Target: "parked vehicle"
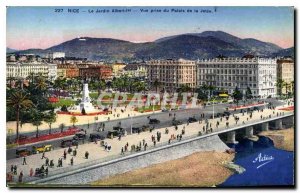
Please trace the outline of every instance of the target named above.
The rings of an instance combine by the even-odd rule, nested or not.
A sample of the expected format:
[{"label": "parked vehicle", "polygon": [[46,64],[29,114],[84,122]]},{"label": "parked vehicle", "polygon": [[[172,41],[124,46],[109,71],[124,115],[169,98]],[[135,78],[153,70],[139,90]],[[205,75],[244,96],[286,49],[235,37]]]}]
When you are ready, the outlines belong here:
[{"label": "parked vehicle", "polygon": [[150,130],[150,126],[148,125],[144,125],[141,127],[142,131],[149,131]]},{"label": "parked vehicle", "polygon": [[149,124],[157,124],[161,122],[157,119],[150,119]]},{"label": "parked vehicle", "polygon": [[173,127],[174,126],[182,124],[182,121],[177,120],[173,120],[172,123]]},{"label": "parked vehicle", "polygon": [[43,145],[41,146],[33,146],[32,149],[32,153],[34,154],[46,152],[51,151],[53,149],[52,145]]},{"label": "parked vehicle", "polygon": [[78,141],[73,139],[68,139],[70,140],[62,140],[61,143],[61,147],[64,148],[66,147],[78,145]]},{"label": "parked vehicle", "polygon": [[26,148],[20,148],[16,150],[16,157],[21,157],[28,156],[32,153]]},{"label": "parked vehicle", "polygon": [[142,131],[142,129],[137,127],[132,127],[132,133],[138,133]]},{"label": "parked vehicle", "polygon": [[89,139],[91,140],[89,141],[94,141],[95,139],[98,140],[104,140],[105,138],[106,137],[97,133],[91,133]]},{"label": "parked vehicle", "polygon": [[163,110],[162,108],[162,112],[169,112],[169,110],[164,108]]},{"label": "parked vehicle", "polygon": [[79,132],[81,133],[76,133],[73,138],[73,140],[81,140],[86,139],[86,134],[83,132]]},{"label": "parked vehicle", "polygon": [[197,119],[193,117],[189,117],[188,120],[189,123],[197,122]]},{"label": "parked vehicle", "polygon": [[232,114],[228,111],[225,111],[223,114],[223,116],[230,116]]},{"label": "parked vehicle", "polygon": [[123,129],[123,128],[119,126],[115,126],[114,125],[113,130],[118,131],[124,130]]},{"label": "parked vehicle", "polygon": [[115,137],[119,136],[120,132],[118,131],[108,131],[107,135],[108,136],[106,137],[111,139]]}]

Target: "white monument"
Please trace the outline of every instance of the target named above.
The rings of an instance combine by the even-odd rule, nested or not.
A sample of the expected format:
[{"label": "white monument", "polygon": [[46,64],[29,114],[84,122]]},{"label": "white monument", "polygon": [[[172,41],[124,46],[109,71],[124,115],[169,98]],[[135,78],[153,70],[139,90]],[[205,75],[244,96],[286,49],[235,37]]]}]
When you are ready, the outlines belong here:
[{"label": "white monument", "polygon": [[86,113],[97,112],[98,110],[94,108],[93,104],[91,102],[91,98],[90,100],[89,93],[88,84],[86,83],[83,84],[82,98],[80,104],[78,106],[74,106],[69,109],[70,112],[78,112],[76,113],[80,112],[81,113],[83,108],[84,108]]}]

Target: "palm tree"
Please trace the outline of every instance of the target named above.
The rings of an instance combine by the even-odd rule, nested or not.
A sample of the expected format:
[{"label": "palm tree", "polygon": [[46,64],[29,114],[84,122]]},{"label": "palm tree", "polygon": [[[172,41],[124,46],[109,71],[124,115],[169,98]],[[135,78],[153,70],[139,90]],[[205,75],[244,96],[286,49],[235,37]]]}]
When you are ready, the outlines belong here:
[{"label": "palm tree", "polygon": [[295,80],[291,81],[290,85],[291,84],[292,95],[294,92],[294,81]]},{"label": "palm tree", "polygon": [[18,143],[19,137],[19,128],[20,110],[22,109],[26,109],[32,107],[33,105],[32,101],[28,98],[28,94],[25,93],[19,90],[16,90],[9,94],[7,101],[6,100],[7,106],[14,108],[16,113],[16,139]]},{"label": "palm tree", "polygon": [[38,138],[39,134],[39,128],[38,128],[41,124],[42,126],[42,118],[41,114],[38,110],[34,110],[32,121],[32,125],[36,126],[36,138]]},{"label": "palm tree", "polygon": [[45,122],[49,125],[49,134],[51,134],[51,130],[52,128],[51,129],[52,123],[55,123],[57,118],[57,115],[52,111],[51,111],[45,115],[45,120],[44,118]]},{"label": "palm tree", "polygon": [[12,81],[16,80],[15,79],[14,77],[8,77],[7,79],[9,82],[9,88],[12,88]]},{"label": "palm tree", "polygon": [[76,116],[73,115],[70,119],[70,121],[73,125],[73,127],[75,127],[75,123],[79,122],[78,121],[78,118],[77,120]]},{"label": "palm tree", "polygon": [[289,83],[284,81],[282,86],[285,87],[285,93],[287,96],[288,93],[288,89],[290,84]]}]

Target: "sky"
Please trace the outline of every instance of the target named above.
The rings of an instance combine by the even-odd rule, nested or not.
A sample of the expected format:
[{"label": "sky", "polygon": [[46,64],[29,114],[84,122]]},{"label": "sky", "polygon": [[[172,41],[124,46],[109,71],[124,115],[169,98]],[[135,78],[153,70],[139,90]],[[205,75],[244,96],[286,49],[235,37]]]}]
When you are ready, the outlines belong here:
[{"label": "sky", "polygon": [[[7,7],[7,17],[6,21],[7,47],[19,50],[34,48],[39,48],[44,49],[78,37],[89,37],[121,39],[133,42],[144,42],[153,41],[160,38],[172,35],[187,33],[199,33],[205,31],[223,31],[241,38],[254,38],[262,41],[274,43],[284,48],[288,48],[294,46],[294,9],[291,7]],[[70,13],[67,9],[79,9],[79,13]],[[123,9],[125,12],[112,13],[113,9]],[[97,8],[99,10],[109,10],[109,12],[103,13],[96,13]],[[161,10],[161,13],[151,12],[151,10]],[[176,9],[184,10],[185,12],[175,12]],[[149,11],[142,13],[141,9]],[[169,10],[169,12],[162,12],[165,10]],[[189,10],[193,12],[186,12]]]}]

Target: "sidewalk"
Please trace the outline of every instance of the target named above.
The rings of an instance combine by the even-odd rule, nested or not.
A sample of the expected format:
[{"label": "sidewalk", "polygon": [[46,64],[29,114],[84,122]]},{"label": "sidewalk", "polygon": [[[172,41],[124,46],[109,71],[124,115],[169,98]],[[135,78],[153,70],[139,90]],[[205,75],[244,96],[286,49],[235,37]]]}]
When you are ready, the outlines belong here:
[{"label": "sidewalk", "polygon": [[[108,119],[112,120],[116,120],[126,118],[128,118],[128,114],[131,116],[137,116],[144,115],[153,114],[153,112],[146,112],[142,113],[132,110],[135,108],[128,109],[129,107],[126,110],[125,107],[117,107],[115,112],[113,109],[112,114],[107,115],[89,116],[76,116],[77,120],[79,121],[75,124],[78,125],[87,124],[91,124],[95,123],[95,117],[97,117],[96,123],[109,120]],[[59,128],[59,125],[63,123],[65,124],[65,128],[72,126],[72,124],[70,121],[71,115],[58,114],[57,117],[57,121],[50,126],[53,128]],[[35,132],[36,131],[36,127],[29,123],[27,123],[22,125],[22,127],[20,126],[19,130],[20,134],[25,133],[31,132]],[[6,129],[7,135],[14,135],[16,132],[16,123],[15,121],[11,121],[6,123]],[[43,123],[39,128],[40,131],[47,130],[49,130],[49,126],[47,123],[43,122]],[[121,110],[125,110],[122,114]],[[162,111],[157,111],[154,113],[160,112]],[[118,114],[121,116],[117,117],[117,115]]]},{"label": "sidewalk", "polygon": [[[197,135],[200,130],[203,133],[202,129],[205,124],[203,120],[202,123],[197,122],[193,123],[180,125],[178,126],[178,130],[176,131],[174,126],[168,127],[169,131],[169,134],[165,134],[165,128],[155,129],[152,133],[148,132],[143,132],[139,134],[128,135],[124,137],[123,136],[120,142],[117,138],[111,139],[106,139],[105,141],[112,146],[112,150],[109,152],[105,151],[103,146],[102,148],[99,143],[97,144],[91,143],[79,145],[79,147],[77,151],[77,155],[74,159],[74,166],[70,166],[70,160],[72,156],[68,154],[66,160],[63,160],[63,168],[57,168],[57,160],[63,156],[64,149],[60,149],[51,151],[46,153],[46,157],[54,160],[55,168],[49,168],[49,176],[55,174],[69,170],[84,163],[88,164],[88,162],[99,160],[97,163],[103,162],[103,160],[112,159],[119,157],[122,149],[128,141],[130,150],[131,145],[138,145],[144,138],[148,145],[148,149],[154,146],[151,139],[152,134],[156,137],[156,132],[159,131],[161,132],[161,141],[156,143],[158,145],[163,143],[167,143],[170,138],[171,134],[178,135],[176,134],[181,134],[183,127],[185,127],[185,135],[183,135],[183,140],[193,136]],[[34,170],[38,167],[45,163],[45,159],[41,159],[41,153],[36,155],[28,156],[27,161],[28,165],[22,165],[22,158],[11,159],[6,162],[6,171],[9,172],[11,165],[17,165],[18,169],[18,174],[23,171],[25,179],[23,180],[32,180],[37,178],[29,178],[29,171],[31,167]],[[260,116],[267,117],[270,115],[273,115],[273,110],[265,109],[264,112],[254,112],[251,121],[261,120]],[[220,122],[219,129],[216,129],[216,122],[221,120],[220,118],[216,118],[208,121],[212,124],[213,131],[219,131],[225,129],[226,122],[224,118],[222,122]],[[238,124],[241,124],[244,120],[246,124],[249,117],[249,115],[245,113],[243,117],[241,113],[237,113],[236,115],[240,117]],[[235,125],[235,121],[233,116],[230,116],[229,121],[230,122],[229,127]],[[87,150],[90,154],[89,159],[84,159],[84,155]],[[275,111],[275,117],[277,112],[285,112],[280,110],[279,111],[277,107]],[[174,139],[171,143],[173,143],[178,140]],[[129,155],[129,152],[125,154]],[[172,118],[170,116],[170,121]],[[143,146],[142,149],[143,152]]]}]

